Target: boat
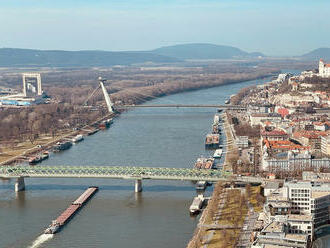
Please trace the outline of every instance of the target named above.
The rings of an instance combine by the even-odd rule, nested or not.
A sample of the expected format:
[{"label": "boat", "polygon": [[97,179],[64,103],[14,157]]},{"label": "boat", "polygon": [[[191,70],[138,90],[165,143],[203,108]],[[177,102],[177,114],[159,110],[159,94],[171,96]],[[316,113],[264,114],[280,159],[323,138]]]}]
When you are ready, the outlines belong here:
[{"label": "boat", "polygon": [[44,234],[54,234],[58,232],[60,228],[60,224],[55,220],[53,220],[51,225],[49,225],[49,226],[46,230],[45,228]]},{"label": "boat", "polygon": [[199,213],[201,211],[204,200],[204,199],[203,195],[199,195],[196,197],[194,197],[193,201],[189,209],[190,213],[190,214],[194,215]]},{"label": "boat", "polygon": [[29,160],[29,164],[34,164],[38,163],[42,161],[42,158],[39,156],[34,156],[36,157],[31,157]]},{"label": "boat", "polygon": [[221,149],[216,149],[214,153],[213,158],[221,158],[223,150]]},{"label": "boat", "polygon": [[205,190],[207,186],[207,182],[205,181],[198,181],[196,184],[196,190]]},{"label": "boat", "polygon": [[220,134],[221,132],[221,126],[218,124],[213,124],[212,127],[212,133],[215,134]]},{"label": "boat", "polygon": [[72,145],[73,144],[69,141],[65,141],[67,142],[58,142],[54,148],[54,152],[58,152],[69,149]]},{"label": "boat", "polygon": [[105,129],[110,127],[110,126],[113,122],[113,120],[112,119],[108,119],[103,121],[99,124],[99,128],[101,129]]},{"label": "boat", "polygon": [[49,158],[49,152],[47,151],[43,152],[41,155],[41,159],[44,160]]},{"label": "boat", "polygon": [[72,140],[73,143],[77,143],[83,140],[84,140],[83,135],[79,134],[80,135],[75,136]]},{"label": "boat", "polygon": [[230,104],[230,99],[227,99],[225,102],[225,104]]}]

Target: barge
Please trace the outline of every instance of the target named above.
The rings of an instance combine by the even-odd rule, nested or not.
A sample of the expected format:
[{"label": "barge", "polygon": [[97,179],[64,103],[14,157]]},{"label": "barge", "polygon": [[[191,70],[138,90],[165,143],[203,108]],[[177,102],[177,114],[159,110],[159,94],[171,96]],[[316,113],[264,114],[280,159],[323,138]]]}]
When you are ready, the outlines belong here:
[{"label": "barge", "polygon": [[202,157],[198,158],[196,162],[194,167],[196,168],[194,169],[212,169],[214,167],[214,163],[215,159],[213,158],[207,158]]},{"label": "barge", "polygon": [[99,124],[99,128],[103,130],[110,127],[110,126],[113,122],[113,120],[112,119],[108,119],[103,121]]},{"label": "barge", "polygon": [[68,141],[64,142],[58,142],[54,148],[54,152],[58,152],[69,149],[72,146],[72,142]]},{"label": "barge", "polygon": [[72,203],[57,219],[52,221],[48,228],[45,229],[44,233],[47,234],[54,234],[60,231],[60,230],[64,225],[68,223],[71,218],[80,210],[85,203],[87,203],[90,198],[97,192],[98,188],[99,187],[92,186],[94,187],[90,187]]},{"label": "barge", "polygon": [[72,137],[72,142],[75,143],[77,143],[84,140],[84,139],[83,135],[80,134],[78,135],[73,138]]},{"label": "barge", "polygon": [[196,184],[196,190],[205,190],[207,186],[208,183],[205,181],[198,181]]},{"label": "barge", "polygon": [[220,143],[220,134],[207,134],[205,141],[205,147],[208,148],[218,148]]},{"label": "barge", "polygon": [[43,161],[44,160],[49,158],[49,154],[48,151],[47,151],[43,152],[43,153],[36,156],[32,157],[29,158],[29,164],[32,165],[36,164]]},{"label": "barge", "polygon": [[221,132],[221,125],[219,124],[213,124],[212,127],[212,134],[220,134]]},{"label": "barge", "polygon": [[204,199],[203,195],[199,195],[196,197],[194,197],[193,201],[189,209],[191,215],[193,215],[198,214],[201,210],[203,205]]}]

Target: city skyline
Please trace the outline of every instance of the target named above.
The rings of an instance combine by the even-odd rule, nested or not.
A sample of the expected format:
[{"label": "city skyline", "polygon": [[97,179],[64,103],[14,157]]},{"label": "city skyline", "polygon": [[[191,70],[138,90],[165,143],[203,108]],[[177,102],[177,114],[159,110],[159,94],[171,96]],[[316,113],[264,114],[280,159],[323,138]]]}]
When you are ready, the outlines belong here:
[{"label": "city skyline", "polygon": [[330,47],[329,40],[329,23],[324,20],[330,13],[330,4],[320,0],[316,1],[286,1],[266,2],[257,0],[249,1],[224,1],[220,3],[212,0],[204,1],[154,1],[150,3],[146,1],[102,1],[92,2],[83,0],[75,1],[59,1],[53,2],[48,0],[40,1],[35,0],[15,1],[6,0],[1,2],[0,21],[8,24],[0,26],[2,37],[1,47],[28,48],[34,49],[81,50],[132,51],[150,50],[164,46],[189,43],[210,43],[237,47],[248,52],[261,52],[270,56],[291,56],[300,55],[321,47]]}]

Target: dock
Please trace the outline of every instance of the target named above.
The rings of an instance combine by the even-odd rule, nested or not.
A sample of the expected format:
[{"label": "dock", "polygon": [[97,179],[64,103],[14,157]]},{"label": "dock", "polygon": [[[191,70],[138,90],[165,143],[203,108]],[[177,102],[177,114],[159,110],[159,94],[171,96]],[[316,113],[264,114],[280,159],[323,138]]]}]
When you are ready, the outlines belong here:
[{"label": "dock", "polygon": [[68,223],[73,216],[82,208],[84,204],[88,202],[91,197],[98,191],[98,187],[92,186],[94,187],[90,187],[72,203],[57,219],[52,221],[51,225],[43,232],[46,234],[54,234],[60,231],[61,228]]}]

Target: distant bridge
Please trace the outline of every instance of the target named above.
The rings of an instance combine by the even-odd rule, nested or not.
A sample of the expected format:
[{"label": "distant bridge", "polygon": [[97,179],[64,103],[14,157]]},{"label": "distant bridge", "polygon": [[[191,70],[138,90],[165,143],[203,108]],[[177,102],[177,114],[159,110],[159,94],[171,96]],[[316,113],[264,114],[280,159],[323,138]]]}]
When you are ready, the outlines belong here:
[{"label": "distant bridge", "polygon": [[235,181],[255,183],[259,183],[262,181],[259,178],[249,177],[244,178],[240,177],[239,179],[232,177],[230,173],[223,172],[219,170],[191,169],[186,168],[144,167],[116,166],[2,166],[0,169],[0,177],[7,178],[17,178],[17,181],[15,185],[15,191],[19,191],[25,189],[24,179],[25,177],[34,178],[101,178],[124,179],[128,179],[135,180],[135,191],[138,192],[142,190],[142,180],[150,179],[159,180],[172,180],[195,181],[208,181],[212,182],[221,181]]},{"label": "distant bridge", "polygon": [[245,106],[237,105],[229,105],[209,104],[205,104],[207,105],[199,104],[161,104],[149,105],[146,104],[142,105],[121,105],[113,106],[119,109],[122,108],[214,108],[223,109],[242,110],[246,110],[246,108]]}]

